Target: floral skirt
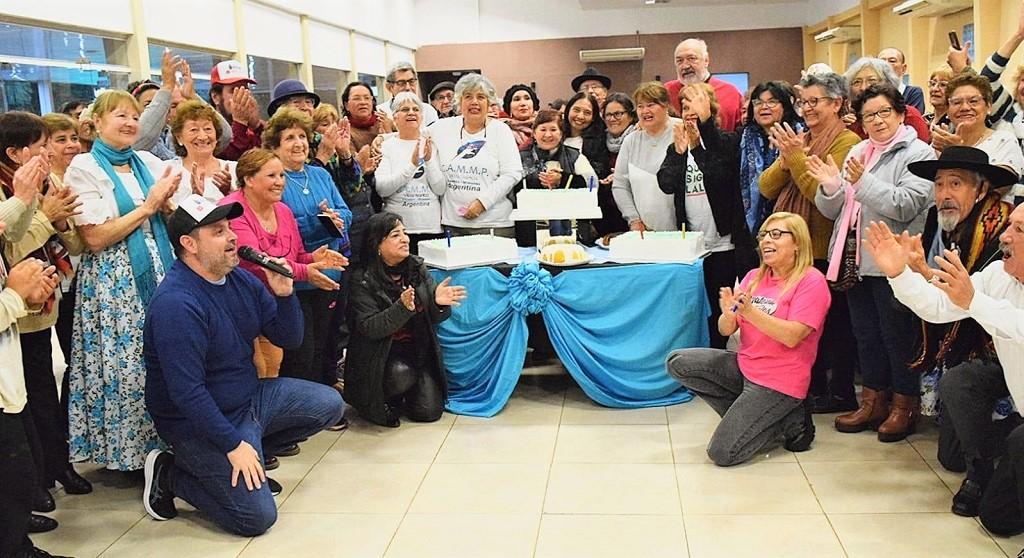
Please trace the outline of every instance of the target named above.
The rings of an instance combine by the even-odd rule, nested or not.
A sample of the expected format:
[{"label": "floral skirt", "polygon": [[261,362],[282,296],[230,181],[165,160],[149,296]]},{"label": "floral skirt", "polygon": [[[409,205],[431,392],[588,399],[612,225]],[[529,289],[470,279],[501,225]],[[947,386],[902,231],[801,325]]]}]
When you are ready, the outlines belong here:
[{"label": "floral skirt", "polygon": [[[122,241],[96,254],[86,253],[79,268],[69,375],[69,418],[71,462],[91,461],[124,471],[142,469],[148,451],[162,446],[146,408],[144,395],[146,371],[143,355],[143,334],[146,310],[138,297],[126,242]],[[164,272],[154,240],[147,233],[146,241],[160,281]]]}]

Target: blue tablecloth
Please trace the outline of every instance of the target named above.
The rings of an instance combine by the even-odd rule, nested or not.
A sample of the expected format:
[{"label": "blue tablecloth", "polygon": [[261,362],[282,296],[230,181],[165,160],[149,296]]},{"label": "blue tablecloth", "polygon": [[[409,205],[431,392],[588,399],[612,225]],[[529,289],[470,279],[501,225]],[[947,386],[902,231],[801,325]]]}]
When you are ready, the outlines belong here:
[{"label": "blue tablecloth", "polygon": [[590,398],[607,407],[630,408],[670,405],[690,400],[693,396],[667,375],[664,359],[672,349],[709,346],[707,319],[711,310],[704,290],[702,264],[652,264],[600,267],[583,267],[566,270],[554,277],[524,252],[524,261],[507,277],[489,267],[450,271],[432,270],[438,280],[450,275],[454,284],[467,287],[469,297],[438,330],[450,387],[446,410],[459,414],[488,417],[497,414],[508,401],[521,373],[527,346],[526,314],[541,312],[552,344],[562,363]]}]

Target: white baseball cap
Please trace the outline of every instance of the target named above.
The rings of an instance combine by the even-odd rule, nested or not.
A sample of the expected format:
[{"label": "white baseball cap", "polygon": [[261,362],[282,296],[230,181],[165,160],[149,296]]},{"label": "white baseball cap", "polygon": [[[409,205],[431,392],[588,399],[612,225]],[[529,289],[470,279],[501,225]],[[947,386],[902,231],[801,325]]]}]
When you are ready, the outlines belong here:
[{"label": "white baseball cap", "polygon": [[214,67],[211,73],[211,85],[227,85],[242,82],[255,85],[257,82],[249,77],[241,63],[233,58],[219,63]]}]

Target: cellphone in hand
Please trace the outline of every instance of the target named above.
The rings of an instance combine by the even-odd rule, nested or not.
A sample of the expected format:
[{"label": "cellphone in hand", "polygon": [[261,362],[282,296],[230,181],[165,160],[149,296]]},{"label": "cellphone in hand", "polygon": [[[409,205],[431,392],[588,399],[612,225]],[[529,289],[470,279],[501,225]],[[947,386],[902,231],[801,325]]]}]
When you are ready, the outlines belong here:
[{"label": "cellphone in hand", "polygon": [[955,30],[951,30],[948,35],[950,43],[953,48],[961,51],[962,47],[957,34]]},{"label": "cellphone in hand", "polygon": [[324,213],[321,213],[317,215],[320,222],[332,237],[339,238],[343,238],[343,233],[335,224],[332,218],[328,215]]}]

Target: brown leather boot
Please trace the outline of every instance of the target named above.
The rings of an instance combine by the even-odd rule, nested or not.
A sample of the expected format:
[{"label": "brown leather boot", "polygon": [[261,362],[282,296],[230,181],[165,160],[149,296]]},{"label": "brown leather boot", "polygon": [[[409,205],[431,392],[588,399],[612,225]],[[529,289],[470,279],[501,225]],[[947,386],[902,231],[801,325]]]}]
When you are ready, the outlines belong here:
[{"label": "brown leather boot", "polygon": [[894,442],[902,440],[916,431],[916,425],[920,410],[920,397],[910,396],[894,393],[891,409],[887,419],[878,427],[878,439],[882,442]]},{"label": "brown leather boot", "polygon": [[837,431],[845,433],[854,433],[876,428],[885,420],[889,413],[888,393],[883,391],[877,391],[863,386],[861,394],[861,400],[859,408],[855,411],[836,417],[835,424]]}]

